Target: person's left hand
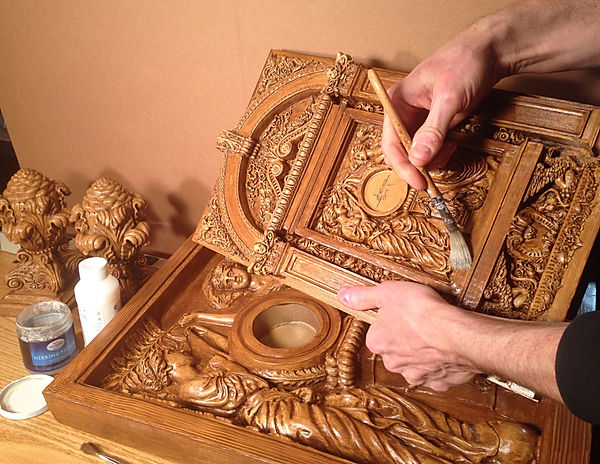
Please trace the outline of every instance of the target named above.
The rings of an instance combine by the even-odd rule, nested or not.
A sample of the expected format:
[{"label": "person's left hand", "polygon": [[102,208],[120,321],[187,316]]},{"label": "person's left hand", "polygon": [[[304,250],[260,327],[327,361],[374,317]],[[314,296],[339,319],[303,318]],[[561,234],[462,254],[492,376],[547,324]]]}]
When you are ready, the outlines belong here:
[{"label": "person's left hand", "polygon": [[385,367],[390,371],[402,374],[409,384],[429,387],[438,391],[444,391],[453,386],[470,381],[478,371],[467,365],[460,357],[456,340],[460,340],[460,330],[464,310],[451,305],[432,289],[424,285],[407,282],[387,281],[375,286],[359,286],[342,288],[338,294],[339,300],[346,306],[355,310],[378,309],[376,321],[367,332],[366,345],[370,351],[381,356]]}]

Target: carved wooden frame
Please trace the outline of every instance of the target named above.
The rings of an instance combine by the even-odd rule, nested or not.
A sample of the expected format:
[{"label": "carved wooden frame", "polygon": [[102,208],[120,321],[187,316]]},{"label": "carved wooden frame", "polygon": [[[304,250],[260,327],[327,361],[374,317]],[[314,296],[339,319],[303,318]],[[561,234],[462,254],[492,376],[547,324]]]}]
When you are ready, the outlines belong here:
[{"label": "carved wooden frame", "polygon": [[[348,141],[347,131],[356,120],[379,123],[382,111],[367,83],[365,69],[343,54],[334,60],[274,51],[269,57],[244,117],[233,131],[223,132],[217,146],[224,154],[220,177],[193,239],[257,272],[279,275],[285,283],[319,302],[339,307],[334,292],[343,285],[374,282],[395,276],[386,271],[387,260],[354,250],[352,246],[320,237],[311,227],[311,219],[319,204],[315,200],[332,176],[324,166],[326,156],[336,157],[336,149]],[[508,307],[506,317],[563,319],[599,226],[597,194],[599,171],[597,159],[600,114],[595,107],[549,99],[493,93],[470,119],[453,131],[452,137],[463,149],[502,154],[508,161],[497,166],[501,173],[482,207],[477,228],[464,223],[476,257],[471,271],[452,273],[452,284],[442,283],[426,273],[397,269],[401,277],[429,283],[468,308],[493,312],[481,306],[483,300],[495,302],[506,287],[497,288],[487,282],[502,275],[502,255],[512,259],[520,249],[503,238],[520,223],[514,219],[522,212],[524,222],[534,215],[531,201],[544,187],[545,171],[559,154],[577,160],[576,177],[558,181],[570,185],[574,198],[582,198],[581,207],[557,205],[565,219],[556,233],[532,301],[542,301],[523,314]],[[167,402],[124,395],[102,388],[102,379],[129,339],[151,317],[167,328],[182,313],[192,311],[207,274],[206,265],[215,254],[189,239],[132,299],[104,331],[63,372],[45,392],[51,410],[60,422],[188,463],[205,462],[342,463],[348,460],[236,425],[190,409],[174,408]],[[454,409],[467,419],[483,408],[489,412],[489,421],[507,418],[527,422],[534,419],[541,432],[539,462],[566,463],[589,461],[590,426],[576,419],[563,407],[547,400],[535,403],[495,386],[470,384],[440,395],[417,391],[443,410]],[[283,128],[277,143],[289,168],[267,216],[259,207],[251,211],[245,173],[269,140],[259,138],[270,128]],[[371,357],[361,357],[356,367],[367,381],[382,385],[398,385],[398,379]],[[381,70],[380,74],[387,86],[402,78],[404,74]],[[296,103],[302,119],[296,128],[294,119],[285,112]],[[285,143],[291,139],[297,148],[289,159]],[[339,359],[357,356],[342,347]],[[540,183],[530,182],[538,172]],[[281,126],[271,126],[278,117]]]},{"label": "carved wooden frame", "polygon": [[[510,317],[561,320],[565,318],[580,275],[600,223],[596,199],[599,173],[597,153],[600,112],[592,106],[539,97],[521,96],[498,91],[491,94],[474,114],[451,133],[450,137],[462,149],[496,154],[500,161],[483,205],[464,225],[474,256],[474,263],[470,270],[452,272],[448,280],[434,279],[430,273],[399,266],[368,250],[358,249],[314,231],[308,225],[323,194],[324,185],[337,168],[353,120],[380,125],[382,110],[366,76],[366,69],[341,53],[335,62],[274,51],[269,58],[246,113],[234,131],[223,131],[217,145],[225,154],[217,186],[193,239],[248,266],[254,271],[284,276],[287,284],[315,295],[323,301],[351,313],[338,302],[335,294],[342,286],[377,282],[386,279],[407,279],[429,284],[465,307]],[[558,178],[570,169],[569,202],[561,215],[565,220],[546,242],[554,245],[544,258],[543,271],[537,271],[535,288],[511,288],[507,282],[502,290],[493,282],[506,272],[505,256],[511,259],[504,238],[514,227],[515,216],[540,192],[564,181]],[[316,107],[303,127],[304,132],[268,222],[259,226],[249,210],[247,178],[252,168],[249,163],[261,155],[261,135],[276,116],[310,94]],[[402,73],[380,70],[384,85],[389,86],[403,78]],[[538,213],[533,222],[544,223],[550,220]],[[485,299],[503,299],[505,305],[488,303]],[[357,317],[372,320],[373,314],[353,313]],[[511,298],[521,306],[509,307]],[[522,295],[513,299],[508,292]]]}]

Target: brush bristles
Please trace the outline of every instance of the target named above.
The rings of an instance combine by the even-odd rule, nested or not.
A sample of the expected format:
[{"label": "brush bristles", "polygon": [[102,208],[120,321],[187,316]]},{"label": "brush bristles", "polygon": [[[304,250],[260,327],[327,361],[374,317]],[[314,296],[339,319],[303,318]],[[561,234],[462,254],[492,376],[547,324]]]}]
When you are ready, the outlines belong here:
[{"label": "brush bristles", "polygon": [[464,270],[469,269],[472,265],[472,257],[468,246],[460,230],[457,230],[450,233],[450,266],[454,269]]}]

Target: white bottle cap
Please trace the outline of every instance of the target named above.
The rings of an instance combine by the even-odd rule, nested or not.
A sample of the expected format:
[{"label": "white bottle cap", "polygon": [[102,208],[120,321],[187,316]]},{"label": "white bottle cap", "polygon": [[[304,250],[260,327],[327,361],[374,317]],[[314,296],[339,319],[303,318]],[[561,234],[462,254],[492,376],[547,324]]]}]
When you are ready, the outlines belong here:
[{"label": "white bottle cap", "polygon": [[93,257],[85,259],[79,263],[79,274],[81,280],[96,281],[101,281],[105,279],[108,275],[107,260],[101,257]]},{"label": "white bottle cap", "polygon": [[36,416],[45,412],[48,408],[47,404],[43,396],[42,392],[53,380],[52,376],[40,374],[35,374],[13,381],[0,391],[0,414],[9,419],[17,420],[30,418]]}]

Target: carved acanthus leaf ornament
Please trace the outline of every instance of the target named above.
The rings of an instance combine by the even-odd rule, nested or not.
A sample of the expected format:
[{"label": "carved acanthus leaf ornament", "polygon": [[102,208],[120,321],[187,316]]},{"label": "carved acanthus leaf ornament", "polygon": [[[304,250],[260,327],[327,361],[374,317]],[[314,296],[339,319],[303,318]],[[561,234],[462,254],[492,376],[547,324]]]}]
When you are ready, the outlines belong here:
[{"label": "carved acanthus leaf ornament", "polygon": [[98,256],[106,259],[111,273],[119,280],[124,301],[134,294],[142,283],[142,279],[137,267],[145,262],[140,249],[149,243],[149,228],[142,211],[147,207],[146,202],[140,195],[131,193],[119,183],[106,177],[101,177],[92,183],[86,192],[81,203],[74,206],[71,217],[75,224],[76,236],[76,246],[87,256]]},{"label": "carved acanthus leaf ornament", "polygon": [[[178,324],[164,331],[154,319],[148,319],[142,328],[131,335],[122,354],[112,362],[112,371],[104,380],[103,387],[127,394],[168,401],[181,407],[198,410],[257,432],[283,437],[293,441],[354,462],[447,464],[455,462],[474,463],[492,462],[509,464],[526,464],[535,460],[538,433],[524,424],[503,421],[467,423],[429,406],[415,398],[406,396],[402,389],[378,386],[356,384],[354,380],[328,383],[320,371],[312,369],[282,374],[275,369],[264,373],[252,372],[243,365],[232,360],[227,350],[227,339],[210,328],[210,323],[187,325]],[[356,352],[366,331],[362,323],[350,323],[338,354],[338,365],[352,376],[356,363]],[[295,389],[285,388],[285,377],[299,382]],[[303,383],[301,377],[310,377],[309,381]]]},{"label": "carved acanthus leaf ornament", "polygon": [[332,96],[337,97],[343,96],[344,97],[348,96],[352,81],[353,78],[356,74],[358,67],[350,56],[340,52],[337,55],[334,67],[327,71],[328,82],[324,92]]},{"label": "carved acanthus leaf ornament", "polygon": [[[446,281],[450,275],[448,235],[436,211],[432,210],[429,199],[403,183],[383,167],[383,154],[381,148],[381,126],[358,123],[347,151],[347,155],[333,183],[326,191],[322,199],[314,230],[355,247],[362,248],[410,268],[433,273]],[[448,169],[431,172],[436,182],[444,194],[445,201],[458,224],[464,225],[472,211],[479,209],[483,205],[495,167],[484,157],[458,157]]]},{"label": "carved acanthus leaf ornament", "polygon": [[64,289],[68,281],[72,279],[73,273],[80,258],[78,254],[68,249],[68,239],[65,235],[69,221],[70,210],[66,207],[64,198],[72,193],[63,182],[51,180],[33,169],[23,168],[13,175],[0,199],[0,222],[3,232],[9,240],[21,247],[17,255],[19,265],[6,276],[7,286],[13,290],[22,290],[56,293]]},{"label": "carved acanthus leaf ornament", "polygon": [[274,116],[274,117],[260,137],[258,149],[251,155],[246,175],[246,188],[248,201],[257,222],[261,228],[266,229],[271,221],[275,208],[281,196],[286,177],[290,172],[299,150],[299,144],[303,139],[309,129],[309,125],[318,107],[318,102],[313,96],[304,102]]}]

